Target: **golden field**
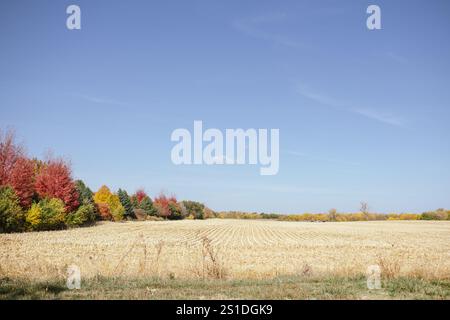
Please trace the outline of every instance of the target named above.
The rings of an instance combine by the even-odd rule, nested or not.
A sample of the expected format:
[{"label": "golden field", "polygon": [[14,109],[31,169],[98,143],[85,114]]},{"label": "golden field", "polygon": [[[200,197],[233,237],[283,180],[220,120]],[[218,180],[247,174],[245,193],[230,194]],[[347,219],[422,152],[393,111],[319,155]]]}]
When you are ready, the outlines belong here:
[{"label": "golden field", "polygon": [[310,222],[289,222],[266,220],[231,220],[212,219],[202,220],[125,222],[121,223],[103,222],[91,227],[59,231],[0,235],[0,276],[33,280],[43,280],[57,277],[64,279],[68,265],[74,264],[80,267],[82,279],[97,277],[153,277],[175,279],[221,278],[226,279],[264,279],[287,275],[314,276],[351,276],[364,274],[369,265],[378,264],[382,270],[382,277],[413,276],[430,279],[450,279],[450,221],[387,221],[314,223]]}]

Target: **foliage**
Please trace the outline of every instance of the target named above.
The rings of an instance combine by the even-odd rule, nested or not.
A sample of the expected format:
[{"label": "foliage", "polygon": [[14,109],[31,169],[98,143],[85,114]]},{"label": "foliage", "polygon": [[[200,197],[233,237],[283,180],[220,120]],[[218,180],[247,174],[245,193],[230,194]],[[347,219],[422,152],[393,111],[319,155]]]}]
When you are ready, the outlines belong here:
[{"label": "foliage", "polygon": [[79,198],[77,190],[71,176],[71,172],[69,164],[68,164],[61,159],[49,160],[36,178],[36,190],[41,199],[48,198],[56,198],[61,200],[64,202],[67,213],[77,209],[79,205],[78,197]]},{"label": "foliage", "polygon": [[24,219],[24,215],[19,203],[19,199],[11,187],[0,187],[0,232],[17,232],[22,230]]},{"label": "foliage", "polygon": [[205,219],[205,205],[199,202],[191,201],[181,201],[182,205],[186,208],[187,216],[191,216],[195,219]]},{"label": "foliage", "polygon": [[31,230],[48,230],[61,229],[65,227],[65,220],[66,216],[65,205],[61,199],[55,198],[49,199],[47,198],[42,200],[38,203],[34,203],[28,211],[26,217],[26,221]]},{"label": "foliage", "polygon": [[94,204],[90,204],[86,203],[88,204],[83,204],[74,212],[72,212],[66,215],[65,222],[67,226],[71,227],[80,226],[92,223],[95,221],[96,215],[95,208]]}]

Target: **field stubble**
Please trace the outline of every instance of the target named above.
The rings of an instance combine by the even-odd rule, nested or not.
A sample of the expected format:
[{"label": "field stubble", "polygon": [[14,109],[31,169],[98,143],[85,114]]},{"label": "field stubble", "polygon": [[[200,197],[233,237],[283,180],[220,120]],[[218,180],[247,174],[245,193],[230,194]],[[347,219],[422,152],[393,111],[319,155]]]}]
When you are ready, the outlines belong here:
[{"label": "field stubble", "polygon": [[365,273],[368,266],[378,264],[382,270],[382,277],[392,278],[403,276],[412,276],[427,279],[450,279],[450,221],[386,221],[321,223],[256,220],[226,220],[212,219],[203,221],[191,220],[158,222],[154,221],[116,223],[104,222],[94,227],[58,231],[0,235],[0,276],[38,281],[57,277],[65,279],[67,266],[74,264],[80,267],[82,278],[109,277],[147,277],[187,279],[264,279],[288,275],[313,277],[346,276],[357,276]]}]

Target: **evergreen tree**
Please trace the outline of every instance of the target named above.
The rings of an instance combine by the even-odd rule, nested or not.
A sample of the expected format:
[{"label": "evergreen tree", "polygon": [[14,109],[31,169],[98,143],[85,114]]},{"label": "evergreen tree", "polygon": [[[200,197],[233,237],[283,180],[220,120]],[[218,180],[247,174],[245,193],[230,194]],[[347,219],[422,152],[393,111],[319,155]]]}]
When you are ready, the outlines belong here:
[{"label": "evergreen tree", "polygon": [[119,189],[117,193],[118,196],[121,203],[125,210],[125,216],[130,217],[134,217],[133,206],[129,196],[125,190]]},{"label": "evergreen tree", "polygon": [[75,186],[77,190],[79,197],[79,203],[82,204],[89,205],[89,204],[93,205],[95,203],[94,202],[93,198],[94,194],[90,188],[86,186],[84,182],[81,180],[76,180],[75,182]]},{"label": "evergreen tree", "polygon": [[153,205],[153,202],[149,196],[145,196],[141,201],[138,206],[138,208],[144,210],[147,214],[148,215],[155,215],[156,213],[156,211]]}]

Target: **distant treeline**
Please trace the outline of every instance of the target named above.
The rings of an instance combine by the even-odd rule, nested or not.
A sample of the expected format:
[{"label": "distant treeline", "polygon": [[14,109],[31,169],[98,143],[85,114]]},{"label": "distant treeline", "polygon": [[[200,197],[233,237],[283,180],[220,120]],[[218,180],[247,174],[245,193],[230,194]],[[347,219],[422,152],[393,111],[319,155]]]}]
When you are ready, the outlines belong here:
[{"label": "distant treeline", "polygon": [[347,221],[373,221],[396,220],[450,220],[450,210],[438,209],[434,211],[425,212],[421,214],[407,213],[391,213],[387,214],[373,213],[365,213],[361,212],[357,213],[338,213],[331,209],[329,213],[321,213],[313,214],[309,213],[297,214],[284,214],[248,212],[230,211],[217,212],[215,215],[216,218],[227,219],[270,219],[282,221],[296,221],[319,222],[338,221],[336,222]]}]

